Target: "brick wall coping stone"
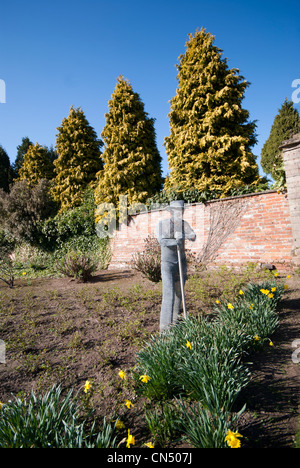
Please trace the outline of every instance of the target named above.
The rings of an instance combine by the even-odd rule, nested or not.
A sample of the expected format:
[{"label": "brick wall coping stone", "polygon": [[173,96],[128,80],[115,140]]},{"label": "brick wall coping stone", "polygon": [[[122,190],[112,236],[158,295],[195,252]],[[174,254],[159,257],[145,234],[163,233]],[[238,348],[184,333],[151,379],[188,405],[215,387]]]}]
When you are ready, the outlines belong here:
[{"label": "brick wall coping stone", "polygon": [[[204,205],[211,203],[221,202],[225,201],[254,196],[258,196],[264,194],[274,193],[278,191],[277,189],[270,189],[272,190],[268,190],[259,192],[253,192],[234,196],[215,199],[208,200],[204,202],[197,202],[185,203],[185,208],[188,208],[189,206]],[[139,213],[131,215],[131,217],[136,216],[147,213],[150,211],[153,212],[165,210],[166,207],[170,205],[167,202],[164,207],[149,209],[148,211],[140,211]]]}]

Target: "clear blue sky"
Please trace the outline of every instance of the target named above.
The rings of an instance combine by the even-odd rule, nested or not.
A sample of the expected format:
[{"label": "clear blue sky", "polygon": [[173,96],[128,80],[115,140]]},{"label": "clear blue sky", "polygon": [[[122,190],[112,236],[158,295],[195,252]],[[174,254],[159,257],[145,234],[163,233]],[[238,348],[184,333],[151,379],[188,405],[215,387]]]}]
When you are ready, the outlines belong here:
[{"label": "clear blue sky", "polygon": [[[26,135],[33,141],[48,146],[55,145],[57,128],[68,114],[71,106],[81,107],[90,123],[95,129],[99,137],[105,124],[105,113],[108,109],[107,104],[115,88],[117,76],[122,75],[129,79],[134,89],[140,96],[150,117],[156,118],[157,145],[163,159],[164,175],[168,170],[167,158],[163,144],[165,136],[169,135],[169,122],[170,100],[175,94],[178,57],[184,52],[188,35],[203,27],[215,36],[215,44],[223,50],[230,68],[238,68],[240,72],[251,84],[246,92],[243,106],[250,111],[250,119],[258,121],[258,143],[253,150],[259,161],[261,148],[268,137],[274,118],[286,97],[291,101],[293,80],[300,79],[300,1],[287,0],[283,1],[255,0],[250,1],[154,0],[147,2],[132,0],[99,0],[5,1],[0,2],[0,78],[6,82],[6,103],[0,103],[0,144],[6,149],[11,161],[15,161],[16,149]],[[300,112],[300,104],[294,105]]]}]

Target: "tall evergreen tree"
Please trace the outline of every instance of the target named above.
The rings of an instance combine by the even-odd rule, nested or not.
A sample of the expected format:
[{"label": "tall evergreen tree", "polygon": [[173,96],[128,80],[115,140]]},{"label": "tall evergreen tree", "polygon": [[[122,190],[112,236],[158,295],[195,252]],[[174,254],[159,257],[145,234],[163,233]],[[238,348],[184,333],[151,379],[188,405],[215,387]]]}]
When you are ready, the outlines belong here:
[{"label": "tall evergreen tree", "polygon": [[54,167],[53,162],[51,158],[52,154],[47,147],[44,147],[37,143],[35,145],[31,144],[27,152],[24,156],[23,163],[19,170],[19,180],[26,180],[29,186],[32,187],[38,184],[41,179],[46,179],[51,180],[54,176]]},{"label": "tall evergreen tree", "polygon": [[105,114],[106,124],[101,135],[105,144],[103,155],[104,167],[98,176],[99,180],[95,192],[96,204],[112,203],[118,211],[119,195],[126,195],[128,204],[143,203],[154,194],[162,188],[161,156],[157,148],[154,124],[154,119],[149,117],[147,112],[145,112],[144,105],[138,93],[134,92],[132,86],[128,80],[119,75],[116,87],[108,103],[109,111]]},{"label": "tall evergreen tree", "polygon": [[255,157],[250,150],[256,142],[255,130],[257,125],[249,120],[249,112],[242,108],[241,104],[245,91],[249,84],[239,73],[239,69],[229,69],[227,65],[227,59],[222,57],[222,50],[214,45],[214,37],[203,29],[190,36],[186,44],[186,53],[179,57],[178,72],[177,78],[179,83],[176,94],[171,101],[170,122],[170,136],[164,139],[169,162],[170,174],[166,181],[165,187],[185,190],[193,188],[200,190],[222,190],[225,194],[230,188],[261,182]]},{"label": "tall evergreen tree", "polygon": [[60,204],[60,212],[81,204],[84,191],[96,181],[96,174],[102,169],[103,165],[101,158],[101,149],[103,142],[97,136],[96,132],[87,120],[83,111],[79,108],[75,109],[71,107],[68,117],[63,119],[61,126],[57,128],[59,132],[56,141],[56,151],[58,155],[54,162],[55,170],[55,186],[53,190],[53,194],[54,200]]},{"label": "tall evergreen tree", "polygon": [[6,192],[10,191],[9,190],[9,185],[12,181],[12,168],[11,166],[9,157],[7,153],[4,148],[0,145],[0,188],[1,188]]},{"label": "tall evergreen tree", "polygon": [[48,152],[49,158],[52,163],[54,163],[54,162],[58,157],[58,155],[53,146],[52,144],[49,149],[48,147]]},{"label": "tall evergreen tree", "polygon": [[13,167],[15,175],[16,179],[19,175],[19,171],[23,164],[25,155],[27,152],[30,146],[33,144],[28,137],[24,137],[23,139],[22,137],[22,143],[18,146],[17,147],[17,153],[15,161]]},{"label": "tall evergreen tree", "polygon": [[266,174],[270,174],[273,179],[278,183],[281,178],[284,182],[285,176],[283,165],[282,152],[278,149],[283,141],[289,138],[294,134],[300,131],[300,117],[297,109],[294,107],[293,102],[287,100],[287,97],[274,119],[269,136],[264,145],[261,152],[261,166]]}]

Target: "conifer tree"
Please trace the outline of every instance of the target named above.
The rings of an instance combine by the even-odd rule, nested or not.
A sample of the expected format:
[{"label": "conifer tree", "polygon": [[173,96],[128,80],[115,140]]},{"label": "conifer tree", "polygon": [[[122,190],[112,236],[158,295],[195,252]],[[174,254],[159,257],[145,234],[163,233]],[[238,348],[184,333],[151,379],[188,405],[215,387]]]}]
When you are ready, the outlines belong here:
[{"label": "conifer tree", "polygon": [[15,177],[19,177],[19,171],[22,166],[24,161],[24,157],[28,150],[31,145],[33,144],[28,137],[24,137],[23,139],[22,137],[22,143],[18,146],[17,147],[17,153],[15,161],[13,167],[15,173]]},{"label": "conifer tree", "polygon": [[56,142],[56,151],[58,155],[54,162],[55,170],[55,186],[52,193],[55,201],[59,203],[61,212],[68,210],[68,209],[81,204],[83,195],[86,189],[93,185],[96,180],[96,174],[102,169],[103,165],[101,158],[101,149],[103,142],[97,136],[96,132],[87,120],[83,111],[79,108],[75,109],[71,107],[68,117],[63,119],[61,126],[59,127]]},{"label": "conifer tree", "polygon": [[126,195],[128,205],[144,202],[162,188],[161,157],[156,144],[156,138],[154,126],[154,119],[149,117],[147,112],[145,112],[144,105],[138,93],[134,92],[131,83],[123,77],[119,75],[116,87],[108,103],[109,111],[105,114],[106,124],[101,135],[105,144],[105,148],[103,153],[104,169],[98,174],[99,179],[95,192],[95,204],[110,203],[114,205],[118,214],[119,195]]},{"label": "conifer tree", "polygon": [[32,187],[38,184],[41,179],[46,179],[51,180],[54,176],[54,168],[48,148],[36,143],[35,145],[31,144],[28,150],[24,156],[23,163],[19,170],[19,180],[26,180],[29,186]]},{"label": "conifer tree", "polygon": [[179,83],[176,94],[171,101],[171,110],[169,114],[170,124],[170,136],[165,138],[165,145],[169,163],[170,173],[166,180],[165,188],[188,190],[192,188],[200,190],[221,190],[225,193],[232,188],[236,188],[244,185],[260,183],[260,178],[255,158],[251,151],[252,146],[256,143],[255,122],[249,122],[249,112],[242,108],[241,104],[245,91],[249,84],[239,73],[239,69],[229,69],[227,65],[227,59],[222,57],[222,50],[214,45],[214,37],[203,29],[190,36],[186,44],[186,53],[179,57],[178,72],[177,78]]},{"label": "conifer tree", "polygon": [[0,189],[2,189],[6,192],[10,191],[9,190],[9,185],[12,181],[12,168],[10,164],[10,160],[8,155],[4,148],[0,145]]},{"label": "conifer tree", "polygon": [[282,153],[279,148],[283,141],[290,138],[294,134],[300,131],[300,117],[297,109],[294,107],[293,102],[287,100],[287,97],[274,119],[269,136],[264,145],[261,152],[261,166],[266,174],[270,174],[273,179],[278,183],[281,178],[284,183],[284,174]]}]

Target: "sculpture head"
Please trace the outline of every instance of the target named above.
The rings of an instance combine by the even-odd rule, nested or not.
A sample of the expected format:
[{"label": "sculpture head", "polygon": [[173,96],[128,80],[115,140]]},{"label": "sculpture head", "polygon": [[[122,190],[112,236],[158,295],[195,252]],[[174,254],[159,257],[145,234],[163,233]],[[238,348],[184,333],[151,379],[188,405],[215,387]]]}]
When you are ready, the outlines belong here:
[{"label": "sculpture head", "polygon": [[182,216],[184,209],[184,201],[182,200],[177,200],[175,201],[171,201],[169,206],[166,209],[176,216]]}]

